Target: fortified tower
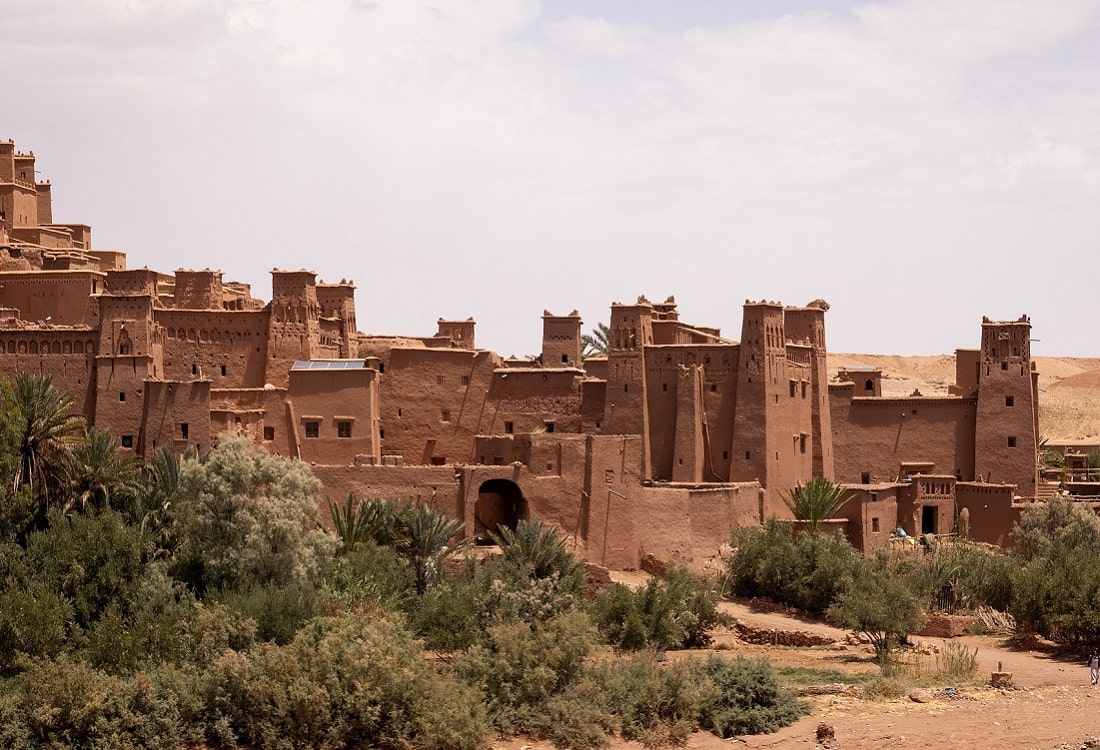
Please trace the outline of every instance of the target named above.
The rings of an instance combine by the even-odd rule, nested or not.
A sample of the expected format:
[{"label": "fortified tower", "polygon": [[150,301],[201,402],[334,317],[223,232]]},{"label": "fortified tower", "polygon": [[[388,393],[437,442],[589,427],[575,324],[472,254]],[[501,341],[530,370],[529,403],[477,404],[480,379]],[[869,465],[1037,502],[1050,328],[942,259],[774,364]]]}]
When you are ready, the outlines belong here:
[{"label": "fortified tower", "polygon": [[358,355],[358,332],[356,320],[354,299],[355,287],[353,282],[343,280],[336,284],[317,284],[316,289],[317,300],[321,308],[321,316],[335,326],[338,341],[339,357],[347,359]]},{"label": "fortified tower", "polygon": [[580,367],[582,347],[581,337],[582,319],[575,309],[566,316],[555,316],[544,310],[543,316],[542,362],[545,367]]},{"label": "fortified tower", "polygon": [[175,272],[175,307],[179,309],[196,310],[222,310],[224,295],[222,279],[222,272],[206,269],[197,271],[180,269]]},{"label": "fortified tower", "polygon": [[1016,484],[1019,496],[1032,497],[1036,492],[1038,437],[1037,378],[1030,356],[1030,321],[1025,315],[1015,322],[995,322],[983,317],[978,377],[977,413],[975,423],[975,476],[987,482]]},{"label": "fortified tower", "polygon": [[[607,358],[608,362],[605,413],[601,433],[646,435],[647,418],[646,413],[645,372],[643,347],[653,343],[653,306],[644,296],[640,296],[635,305],[612,304]],[[650,470],[646,455],[646,472]]]},{"label": "fortified tower", "polygon": [[[96,391],[95,424],[110,425],[112,432],[118,436],[123,448],[139,451],[145,416],[145,396],[147,381],[163,379],[163,360],[164,338],[162,329],[155,323],[153,310],[154,298],[151,294],[104,294],[99,297],[100,337],[96,365]],[[140,282],[141,272],[121,272],[122,276],[116,278],[116,283],[122,280]]]},{"label": "fortified tower", "polygon": [[269,306],[270,311],[266,381],[278,387],[287,387],[289,380],[289,371],[295,361],[312,359],[320,338],[320,326],[319,321],[321,309],[316,292],[316,274],[311,271],[283,271],[275,268],[272,272],[272,300]]},{"label": "fortified tower", "polygon": [[768,491],[763,515],[786,514],[779,491],[807,478],[811,473],[809,386],[810,362],[790,364],[787,351],[784,310],[778,302],[758,301],[745,303],[740,349],[730,468],[730,481],[759,481]]},{"label": "fortified tower", "polygon": [[826,362],[825,326],[824,317],[829,305],[823,301],[817,300],[802,308],[788,308],[785,312],[786,333],[792,341],[806,345],[810,350],[811,431],[812,455],[811,471],[813,476],[820,476],[830,480],[834,479],[833,445],[828,384],[828,370]]}]

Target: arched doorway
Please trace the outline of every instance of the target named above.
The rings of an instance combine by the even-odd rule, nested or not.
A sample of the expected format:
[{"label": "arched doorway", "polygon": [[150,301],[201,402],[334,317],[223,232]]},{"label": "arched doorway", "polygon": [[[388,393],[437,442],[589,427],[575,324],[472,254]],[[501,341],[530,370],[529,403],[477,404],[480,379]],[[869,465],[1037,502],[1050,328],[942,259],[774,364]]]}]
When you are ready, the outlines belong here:
[{"label": "arched doorway", "polygon": [[480,485],[474,511],[475,521],[474,535],[479,544],[492,542],[488,532],[496,532],[501,525],[514,530],[519,521],[527,518],[527,504],[518,485],[514,481],[503,479],[492,479],[484,482]]}]

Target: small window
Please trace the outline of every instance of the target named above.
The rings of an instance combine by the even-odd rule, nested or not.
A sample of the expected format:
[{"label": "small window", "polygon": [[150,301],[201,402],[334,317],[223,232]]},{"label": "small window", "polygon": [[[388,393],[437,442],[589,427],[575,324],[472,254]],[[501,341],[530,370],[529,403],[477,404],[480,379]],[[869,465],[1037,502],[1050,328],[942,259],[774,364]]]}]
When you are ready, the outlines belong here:
[{"label": "small window", "polygon": [[750,451],[746,451],[745,454],[745,460],[750,460],[751,456],[751,452]]},{"label": "small window", "polygon": [[441,410],[441,421],[446,422],[450,421],[450,410]]},{"label": "small window", "polygon": [[1006,371],[1007,371],[1008,367],[1008,363],[1006,362],[1002,362],[1001,365],[1001,370]]},{"label": "small window", "polygon": [[397,416],[400,417],[402,416],[402,410],[403,409],[399,408],[397,410]]},{"label": "small window", "polygon": [[504,430],[505,434],[514,434],[514,423],[511,421],[504,421]]},{"label": "small window", "polygon": [[803,381],[801,384],[801,398],[804,399],[807,397],[807,389],[808,383]]},{"label": "small window", "polygon": [[466,386],[468,386],[470,382],[470,379],[468,375],[465,375],[461,376],[461,385]]},{"label": "small window", "polygon": [[1008,436],[1007,441],[1008,447],[1013,448],[1017,447],[1017,438],[1014,436]]},{"label": "small window", "polygon": [[121,402],[125,402],[126,400],[126,395],[124,391],[123,392],[119,392],[119,401]]},{"label": "small window", "polygon": [[872,532],[877,534],[880,530],[880,522],[878,517],[872,517],[871,522],[872,520]]},{"label": "small window", "polygon": [[305,438],[319,438],[319,428],[320,422],[315,420],[305,421]]},{"label": "small window", "polygon": [[717,384],[711,384],[710,387],[710,391],[713,392],[717,392]]},{"label": "small window", "polygon": [[861,472],[861,484],[869,484],[871,480],[870,479],[871,476],[869,472]]},{"label": "small window", "polygon": [[1014,407],[1014,396],[1005,396],[1005,407]]},{"label": "small window", "polygon": [[563,353],[561,356],[561,362],[567,364],[569,361],[568,354]]},{"label": "small window", "polygon": [[444,376],[440,374],[441,375],[437,375],[436,379],[437,385],[443,385],[444,383]]},{"label": "small window", "polygon": [[503,457],[499,456],[493,456],[492,461],[492,465],[498,466],[503,465]]},{"label": "small window", "polygon": [[662,383],[662,391],[667,392],[668,388],[668,384],[666,383]]},{"label": "small window", "polygon": [[222,377],[226,376],[227,372],[227,366],[223,364],[223,365],[220,366],[220,373]]},{"label": "small window", "polygon": [[605,483],[615,483],[615,474],[614,469],[605,469]]},{"label": "small window", "polygon": [[792,399],[796,396],[797,384],[794,380],[789,381],[789,395]]},{"label": "small window", "polygon": [[191,367],[191,371],[193,375],[197,375],[198,373],[198,368],[197,364],[193,363]]},{"label": "small window", "polygon": [[384,373],[385,371],[385,365],[384,363],[380,363],[378,369],[379,373]]},{"label": "small window", "polygon": [[723,451],[723,452],[722,456],[723,460],[728,460],[729,456],[728,451]]},{"label": "small window", "polygon": [[265,426],[263,429],[263,437],[265,441],[273,441],[275,438],[275,428],[271,426]]},{"label": "small window", "polygon": [[337,421],[337,434],[338,438],[352,438],[352,421]]},{"label": "small window", "polygon": [[864,387],[865,391],[874,391],[874,381],[870,379],[865,381],[865,385]]},{"label": "small window", "polygon": [[432,456],[430,460],[431,465],[440,466],[446,465],[446,456]]},{"label": "small window", "polygon": [[178,423],[177,426],[176,435],[177,439],[186,440],[189,438],[189,423]]},{"label": "small window", "polygon": [[133,435],[121,435],[121,447],[129,449],[133,449]]},{"label": "small window", "polygon": [[801,434],[799,438],[799,443],[800,453],[804,454],[806,453],[807,439],[807,435]]},{"label": "small window", "polygon": [[555,423],[551,421],[544,422],[545,432],[549,433],[553,433],[555,430]]},{"label": "small window", "polygon": [[628,384],[624,384],[624,393],[627,392],[629,392],[629,386]]}]

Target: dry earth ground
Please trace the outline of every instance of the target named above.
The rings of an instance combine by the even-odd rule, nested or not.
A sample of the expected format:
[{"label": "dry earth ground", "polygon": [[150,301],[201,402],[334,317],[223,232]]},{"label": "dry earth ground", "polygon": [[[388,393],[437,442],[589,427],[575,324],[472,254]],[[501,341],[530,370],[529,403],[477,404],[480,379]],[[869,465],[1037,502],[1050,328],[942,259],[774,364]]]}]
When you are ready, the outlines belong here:
[{"label": "dry earth ground", "polygon": [[[689,750],[727,750],[731,748],[817,748],[816,729],[821,721],[833,726],[836,738],[826,746],[839,750],[886,750],[892,748],[944,748],[948,750],[1010,746],[1016,750],[1054,750],[1058,748],[1080,748],[1090,740],[1100,740],[1100,688],[1090,686],[1083,659],[1066,660],[1043,652],[1013,650],[1002,637],[968,636],[957,640],[978,651],[978,679],[971,685],[957,685],[958,698],[947,698],[942,689],[949,686],[932,686],[933,700],[919,704],[906,698],[878,701],[864,700],[854,695],[810,696],[811,714],[774,734],[722,739],[703,732],[692,734],[686,746]],[[732,633],[723,631],[715,635],[715,652],[728,656],[767,656],[776,666],[794,666],[851,673],[878,674],[872,655],[861,646],[800,648],[749,645],[739,642]],[[725,602],[722,608],[740,622],[758,628],[826,634],[843,643],[849,633],[830,626],[777,613],[761,613],[739,603]],[[515,738],[493,744],[494,750],[553,750],[551,743]],[[1013,689],[989,689],[983,682],[999,667],[1013,673]],[[611,750],[642,750],[638,742],[615,741]],[[671,658],[702,656],[708,651],[670,653]],[[943,640],[916,638],[916,642],[942,647]]]}]

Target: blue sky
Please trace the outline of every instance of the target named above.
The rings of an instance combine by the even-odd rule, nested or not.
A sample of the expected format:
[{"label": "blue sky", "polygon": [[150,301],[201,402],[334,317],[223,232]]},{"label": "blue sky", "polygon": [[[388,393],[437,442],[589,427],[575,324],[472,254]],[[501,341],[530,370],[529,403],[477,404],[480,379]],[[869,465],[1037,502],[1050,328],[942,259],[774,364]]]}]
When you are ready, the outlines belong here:
[{"label": "blue sky", "polygon": [[56,220],[91,223],[96,246],[127,251],[131,268],[218,268],[268,298],[270,268],[311,268],[326,280],[355,279],[359,326],[368,333],[431,335],[437,318],[476,318],[478,345],[509,355],[538,353],[543,312],[581,311],[587,329],[608,318],[610,303],[675,296],[684,319],[738,337],[743,300],[829,301],[828,344],[835,351],[936,354],[978,345],[980,319],[1032,318],[1037,355],[1100,356],[1091,329],[1100,220],[1100,5],[1096,0],[902,0],[880,3],[519,0],[284,0],[1,0],[1,136],[37,153],[39,178],[53,181]]}]

